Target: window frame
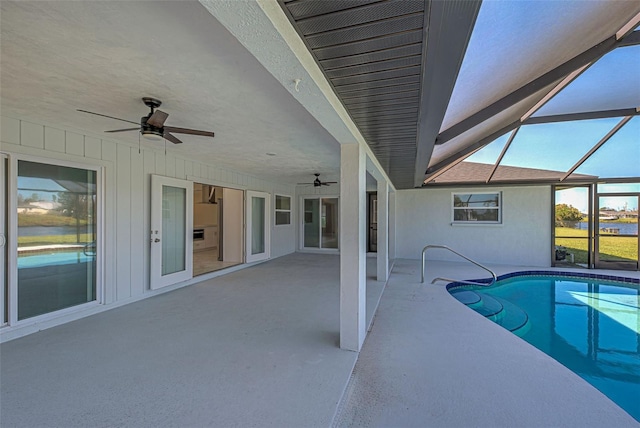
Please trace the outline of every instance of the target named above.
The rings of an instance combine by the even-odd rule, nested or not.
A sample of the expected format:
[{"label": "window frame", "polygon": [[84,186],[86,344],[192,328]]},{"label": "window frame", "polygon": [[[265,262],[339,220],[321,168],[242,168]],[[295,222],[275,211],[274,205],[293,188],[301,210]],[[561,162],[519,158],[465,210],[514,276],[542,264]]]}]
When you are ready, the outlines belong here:
[{"label": "window frame", "polygon": [[[292,202],[293,200],[292,196],[283,194],[274,193],[274,227],[287,226],[292,226]],[[289,209],[282,209],[277,208],[277,203],[278,197],[285,198],[289,198]],[[277,216],[279,212],[289,212],[289,223],[278,223]]]},{"label": "window frame", "polygon": [[[503,223],[502,212],[503,204],[502,191],[493,191],[489,192],[485,191],[481,192],[466,191],[462,192],[451,192],[451,225],[473,225],[477,224],[484,225],[499,225]],[[455,199],[456,195],[498,195],[498,203],[496,207],[484,207],[480,208],[474,207],[455,207]],[[497,221],[489,220],[455,220],[455,214],[456,210],[479,210],[477,209],[490,210],[497,210]]]},{"label": "window frame", "polygon": [[[8,245],[6,245],[8,266],[7,273],[7,290],[8,322],[1,326],[5,328],[20,327],[44,322],[61,317],[74,314],[84,310],[102,305],[107,301],[103,276],[105,272],[106,255],[105,232],[106,192],[104,187],[106,182],[105,175],[106,164],[100,161],[92,162],[93,159],[71,160],[49,153],[45,156],[18,152],[0,152],[0,153],[8,158],[7,184],[7,209],[9,210],[7,218],[7,229]],[[17,213],[18,165],[20,161],[34,162],[62,167],[90,170],[96,172],[96,277],[95,299],[91,301],[22,319],[18,319],[17,247],[18,223]]]}]

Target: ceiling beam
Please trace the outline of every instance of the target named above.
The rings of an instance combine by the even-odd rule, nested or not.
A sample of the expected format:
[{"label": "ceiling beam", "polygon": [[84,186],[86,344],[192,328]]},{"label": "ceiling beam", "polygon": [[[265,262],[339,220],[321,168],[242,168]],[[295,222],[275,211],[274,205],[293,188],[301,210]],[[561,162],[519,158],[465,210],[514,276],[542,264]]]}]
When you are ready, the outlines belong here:
[{"label": "ceiling beam", "polygon": [[414,175],[414,187],[422,186],[425,178],[424,173],[431,157],[438,132],[442,124],[475,23],[481,4],[480,0],[469,1],[462,0],[450,1],[428,1],[428,8],[425,12],[425,20],[423,42],[425,52],[422,59],[420,113],[416,143],[416,157]]},{"label": "ceiling beam", "polygon": [[637,30],[632,32],[628,35],[619,41],[619,46],[617,47],[622,47],[639,45],[640,43],[640,30]]},{"label": "ceiling beam", "polygon": [[608,110],[587,112],[577,113],[573,113],[554,115],[534,117],[529,118],[522,123],[525,125],[572,121],[608,118],[640,115],[640,111],[635,108],[630,108],[628,109],[624,109]]},{"label": "ceiling beam", "polygon": [[495,162],[491,171],[486,180],[486,183],[489,183],[493,177],[506,153],[521,127],[518,127],[513,130],[506,143],[502,151]]},{"label": "ceiling beam", "polygon": [[497,138],[513,130],[521,125],[520,120],[517,120],[504,127],[471,145],[466,147],[459,151],[451,155],[430,167],[426,171],[428,181],[431,175],[455,161],[459,158],[467,155],[485,146],[493,141]]},{"label": "ceiling beam", "polygon": [[481,110],[443,131],[437,137],[436,144],[443,144],[523,100],[532,95],[544,87],[551,84],[578,69],[598,59],[612,50],[623,45],[627,39],[632,39],[628,43],[638,44],[640,41],[633,41],[638,38],[634,32],[623,39],[617,40],[615,35],[608,38],[596,45],[546,73],[507,95]]},{"label": "ceiling beam", "polygon": [[574,165],[567,172],[560,180],[561,182],[564,181],[588,159],[603,145],[614,135],[626,124],[632,119],[632,116],[628,116],[624,118],[596,144]]}]

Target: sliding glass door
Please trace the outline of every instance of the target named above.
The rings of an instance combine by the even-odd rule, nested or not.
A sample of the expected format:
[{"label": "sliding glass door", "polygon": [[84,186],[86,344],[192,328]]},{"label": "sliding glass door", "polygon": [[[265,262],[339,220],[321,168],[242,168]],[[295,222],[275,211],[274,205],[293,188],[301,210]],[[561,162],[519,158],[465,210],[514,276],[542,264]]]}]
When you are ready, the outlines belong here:
[{"label": "sliding glass door", "polygon": [[13,300],[9,310],[13,321],[19,321],[97,300],[97,260],[99,255],[97,170],[93,170],[17,159],[16,193],[9,203],[17,221],[16,234],[9,234],[9,239],[12,243],[11,250],[16,249],[16,270],[9,290]]},{"label": "sliding glass door", "polygon": [[309,249],[338,249],[338,234],[339,230],[338,225],[339,216],[338,203],[338,198],[304,198],[302,202],[303,206],[302,231],[302,247]]}]

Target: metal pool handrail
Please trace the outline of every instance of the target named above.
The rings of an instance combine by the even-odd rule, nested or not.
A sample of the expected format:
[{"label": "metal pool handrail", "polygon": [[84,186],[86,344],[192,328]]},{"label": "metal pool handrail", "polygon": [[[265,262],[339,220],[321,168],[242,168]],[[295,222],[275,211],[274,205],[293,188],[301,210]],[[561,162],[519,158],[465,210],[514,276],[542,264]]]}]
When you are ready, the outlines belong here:
[{"label": "metal pool handrail", "polygon": [[422,260],[421,279],[421,283],[424,283],[425,267],[425,254],[428,249],[433,248],[445,249],[461,257],[479,267],[485,270],[491,274],[492,278],[491,282],[487,283],[482,283],[470,281],[452,279],[440,277],[434,279],[431,283],[432,285],[439,280],[447,281],[452,282],[456,282],[473,285],[477,285],[488,286],[494,284],[497,280],[496,274],[492,270],[473,260],[448,247],[443,245],[428,245],[423,248],[422,253],[421,262]]}]

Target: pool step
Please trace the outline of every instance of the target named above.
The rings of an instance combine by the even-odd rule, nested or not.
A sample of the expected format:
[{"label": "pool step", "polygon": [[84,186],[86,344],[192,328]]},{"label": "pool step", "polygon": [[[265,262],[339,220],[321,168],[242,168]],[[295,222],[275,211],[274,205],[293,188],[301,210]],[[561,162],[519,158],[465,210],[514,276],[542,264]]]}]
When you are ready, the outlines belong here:
[{"label": "pool step", "polygon": [[528,315],[521,308],[506,300],[480,292],[469,290],[453,290],[451,295],[465,305],[494,322],[506,329],[517,334],[524,334],[528,329]]},{"label": "pool step", "polygon": [[510,331],[514,333],[521,329],[523,329],[528,322],[528,315],[521,308],[506,300],[495,297],[493,297],[502,304],[503,310],[500,314],[501,316],[495,322]]}]

